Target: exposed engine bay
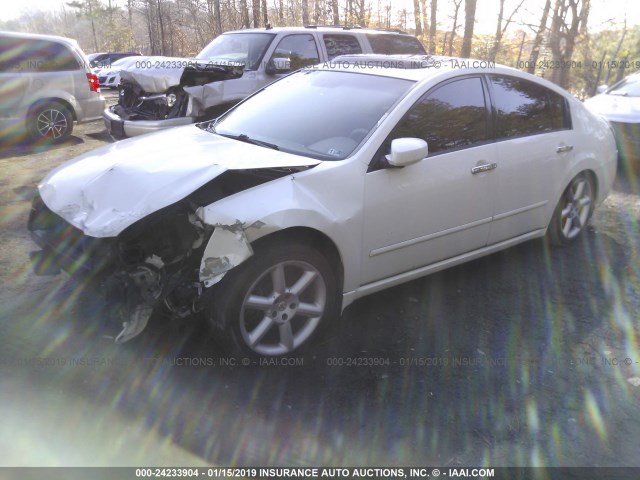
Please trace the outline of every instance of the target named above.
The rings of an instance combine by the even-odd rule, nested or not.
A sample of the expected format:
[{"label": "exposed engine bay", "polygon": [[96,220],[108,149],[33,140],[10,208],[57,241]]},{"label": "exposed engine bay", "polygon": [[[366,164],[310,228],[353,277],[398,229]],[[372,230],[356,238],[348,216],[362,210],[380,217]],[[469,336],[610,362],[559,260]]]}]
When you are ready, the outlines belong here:
[{"label": "exposed engine bay", "polygon": [[[225,64],[202,60],[185,60],[160,57],[149,57],[151,60],[142,60],[138,63],[142,66],[137,69],[130,69],[121,73],[122,79],[118,88],[119,92],[118,103],[111,110],[123,120],[162,120],[187,116],[199,116],[205,113],[198,111],[199,103],[195,102],[190,111],[190,94],[184,89],[242,77],[245,65],[239,64]],[[175,69],[171,70],[172,66],[180,67],[182,72],[179,78]],[[162,76],[162,70],[169,70],[169,74]],[[169,87],[161,91],[156,90],[163,87]]]},{"label": "exposed engine bay", "polygon": [[[240,225],[216,226],[204,224],[196,214],[197,209],[234,194],[310,167],[277,167],[273,168],[238,170],[228,170],[199,188],[183,199],[159,210],[135,222],[116,236],[99,238],[88,236],[49,209],[39,194],[34,198],[28,224],[33,239],[43,250],[31,253],[36,273],[43,275],[59,273],[61,268],[73,277],[81,279],[90,278],[97,282],[100,291],[109,305],[110,323],[117,323],[122,328],[114,338],[117,343],[125,342],[142,333],[154,311],[161,311],[172,318],[185,318],[203,309],[203,292],[217,281],[204,282],[203,278],[221,278],[224,274],[253,253]],[[203,259],[205,251],[216,238],[224,242],[225,256]],[[234,250],[240,252],[234,258]]]}]

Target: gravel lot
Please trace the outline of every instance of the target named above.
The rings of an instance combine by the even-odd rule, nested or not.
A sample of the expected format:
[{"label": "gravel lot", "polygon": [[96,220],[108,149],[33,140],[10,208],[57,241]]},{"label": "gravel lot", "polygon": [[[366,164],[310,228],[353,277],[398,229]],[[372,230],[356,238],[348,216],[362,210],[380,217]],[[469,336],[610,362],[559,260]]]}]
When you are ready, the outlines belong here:
[{"label": "gravel lot", "polygon": [[348,309],[334,337],[286,365],[248,363],[220,357],[211,345],[207,328],[195,322],[154,324],[140,339],[118,347],[99,329],[106,308],[62,276],[35,277],[29,268],[28,252],[35,249],[25,227],[33,190],[46,172],[64,161],[111,141],[100,121],[79,125],[67,143],[39,152],[29,148],[0,149],[1,186],[0,273],[3,287],[0,291],[0,419],[12,418],[0,426],[0,465],[278,465],[390,466],[395,465],[484,466],[640,466],[637,440],[640,436],[640,272],[639,249],[640,189],[635,174],[620,173],[613,193],[595,214],[583,240],[571,248],[550,249],[540,240],[362,299]]}]

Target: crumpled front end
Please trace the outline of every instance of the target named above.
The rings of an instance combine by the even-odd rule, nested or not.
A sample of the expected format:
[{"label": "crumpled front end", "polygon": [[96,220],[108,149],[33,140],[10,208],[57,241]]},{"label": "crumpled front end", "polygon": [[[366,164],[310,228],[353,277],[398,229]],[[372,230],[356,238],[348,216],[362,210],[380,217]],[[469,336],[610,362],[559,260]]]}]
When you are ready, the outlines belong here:
[{"label": "crumpled front end", "polygon": [[[98,174],[99,155],[77,161],[49,175],[40,186],[40,194],[34,198],[28,224],[33,239],[42,250],[31,254],[37,274],[57,274],[62,269],[74,277],[89,278],[96,282],[109,305],[109,320],[121,327],[114,336],[117,343],[128,341],[143,331],[153,313],[161,310],[166,317],[185,318],[200,311],[203,291],[221,279],[228,272],[254,254],[245,232],[251,227],[231,222],[227,225],[203,222],[196,213],[203,207],[240,192],[293,174],[310,166],[231,169],[216,165],[199,166],[202,174],[184,178],[177,183],[193,185],[168,205],[144,193],[142,186],[136,189],[131,182],[137,181],[147,184],[165,185],[163,178],[158,178],[151,162],[148,166],[139,163],[135,171],[116,164],[102,165],[105,174]],[[114,194],[127,178],[131,183],[127,187],[137,191],[149,209],[130,199],[130,215],[123,211],[124,195]],[[208,181],[203,180],[205,172],[210,172]],[[189,170],[199,170],[194,163]],[[153,202],[157,209],[149,211]],[[260,148],[242,144],[248,148]]]},{"label": "crumpled front end", "polygon": [[197,100],[190,103],[190,96],[202,90],[188,88],[239,78],[243,75],[244,65],[238,64],[192,59],[186,59],[163,57],[143,57],[134,67],[128,67],[121,72],[121,82],[119,88],[118,104],[109,109],[122,120],[147,121],[173,119],[188,116],[197,117],[205,113],[197,107],[203,103]]}]

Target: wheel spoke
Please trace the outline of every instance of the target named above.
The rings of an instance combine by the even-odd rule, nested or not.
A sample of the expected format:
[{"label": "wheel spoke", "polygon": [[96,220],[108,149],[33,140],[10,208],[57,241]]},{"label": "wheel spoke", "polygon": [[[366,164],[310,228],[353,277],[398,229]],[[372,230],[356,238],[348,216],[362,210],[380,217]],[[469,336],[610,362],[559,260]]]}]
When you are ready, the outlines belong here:
[{"label": "wheel spoke", "polygon": [[573,220],[570,216],[566,221],[562,230],[564,235],[568,238],[572,228],[573,222]]},{"label": "wheel spoke", "polygon": [[289,288],[289,292],[299,296],[308,288],[315,279],[317,275],[316,272],[307,270],[303,272],[303,273],[293,286]]},{"label": "wheel spoke", "polygon": [[323,306],[312,303],[301,302],[298,306],[297,313],[298,314],[305,317],[317,317],[321,316],[324,310]]},{"label": "wheel spoke", "polygon": [[582,196],[584,191],[585,185],[585,181],[581,181],[576,183],[575,193],[573,195],[573,199],[580,199]]},{"label": "wheel spoke", "polygon": [[284,268],[284,264],[277,264],[271,271],[271,276],[273,287],[274,293],[281,294],[285,293],[286,288]]},{"label": "wheel spoke", "polygon": [[245,307],[257,310],[265,311],[273,307],[273,302],[272,298],[255,295],[250,295],[245,303]]},{"label": "wheel spoke", "polygon": [[561,214],[561,218],[564,219],[568,218],[571,211],[571,204],[569,204],[562,210]]},{"label": "wheel spoke", "polygon": [[591,204],[591,198],[587,196],[585,196],[578,201],[578,205],[580,209],[584,208],[584,207],[592,205]]},{"label": "wheel spoke", "polygon": [[270,317],[265,316],[256,328],[252,331],[248,333],[248,342],[251,347],[255,346],[264,336],[272,326],[274,322]]},{"label": "wheel spoke", "polygon": [[279,326],[280,340],[280,344],[286,348],[287,352],[293,350],[294,346],[294,341],[292,328],[290,323],[284,323]]}]

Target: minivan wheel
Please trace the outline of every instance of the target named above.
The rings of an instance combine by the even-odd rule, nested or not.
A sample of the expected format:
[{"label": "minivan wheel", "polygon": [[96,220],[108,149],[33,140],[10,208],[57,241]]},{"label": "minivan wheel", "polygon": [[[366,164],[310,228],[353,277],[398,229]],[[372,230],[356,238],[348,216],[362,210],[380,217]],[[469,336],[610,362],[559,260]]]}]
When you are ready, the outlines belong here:
[{"label": "minivan wheel", "polygon": [[73,129],[73,119],[71,114],[65,106],[57,102],[53,102],[38,106],[32,110],[28,123],[29,132],[33,140],[40,141],[59,142],[64,140],[70,136]]},{"label": "minivan wheel", "polygon": [[591,216],[594,208],[593,187],[591,181],[588,176],[583,173],[576,176],[571,182],[564,192],[557,206],[549,227],[549,234],[551,242],[557,245],[568,245],[579,237],[586,227],[587,223]]},{"label": "minivan wheel", "polygon": [[208,317],[219,330],[222,326],[222,343],[226,350],[249,356],[281,356],[290,354],[315,337],[338,315],[337,284],[334,272],[326,258],[316,250],[304,244],[274,244],[259,250],[244,263],[227,273],[226,277],[216,286]]}]

